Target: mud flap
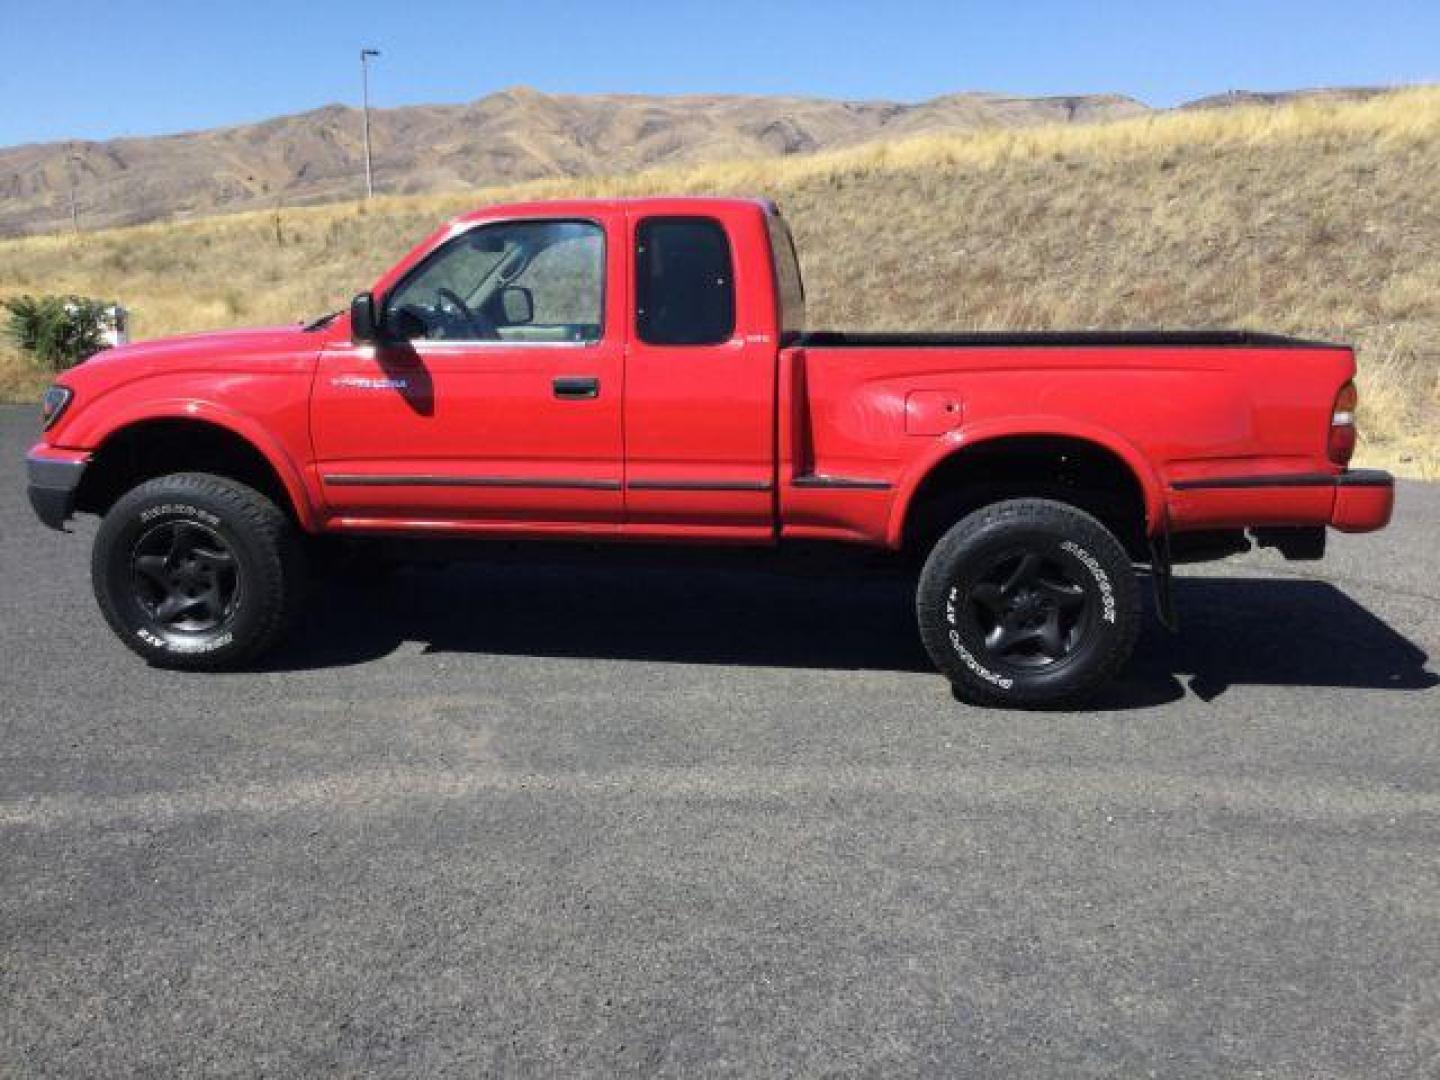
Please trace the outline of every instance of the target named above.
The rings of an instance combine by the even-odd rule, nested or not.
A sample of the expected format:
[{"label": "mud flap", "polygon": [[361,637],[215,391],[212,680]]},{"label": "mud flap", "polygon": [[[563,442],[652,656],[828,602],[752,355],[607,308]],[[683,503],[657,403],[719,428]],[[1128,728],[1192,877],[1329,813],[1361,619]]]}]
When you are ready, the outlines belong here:
[{"label": "mud flap", "polygon": [[1165,628],[1174,633],[1179,631],[1178,615],[1174,598],[1172,564],[1169,530],[1165,528],[1150,540],[1151,560],[1151,577],[1154,590],[1155,609],[1158,619]]}]

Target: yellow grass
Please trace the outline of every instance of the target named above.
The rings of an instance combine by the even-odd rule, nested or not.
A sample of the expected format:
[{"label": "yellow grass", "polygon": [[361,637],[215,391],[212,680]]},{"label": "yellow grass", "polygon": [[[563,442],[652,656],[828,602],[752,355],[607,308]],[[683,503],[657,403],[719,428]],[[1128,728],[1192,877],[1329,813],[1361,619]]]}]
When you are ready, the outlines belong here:
[{"label": "yellow grass", "polygon": [[[673,192],[765,195],[779,200],[796,231],[809,286],[813,325],[855,328],[1253,327],[1350,341],[1361,347],[1363,458],[1413,475],[1440,476],[1440,88],[1423,87],[1355,103],[1304,102],[1285,106],[1174,113],[1112,123],[929,136],[808,156],[659,170],[629,176],[546,181],[456,195],[408,197],[149,225],[133,229],[0,241],[0,292],[77,292],[121,300],[132,308],[138,335],[301,318],[338,307],[443,218],[483,203],[524,198]],[[40,380],[0,346],[0,394],[31,393]]]}]

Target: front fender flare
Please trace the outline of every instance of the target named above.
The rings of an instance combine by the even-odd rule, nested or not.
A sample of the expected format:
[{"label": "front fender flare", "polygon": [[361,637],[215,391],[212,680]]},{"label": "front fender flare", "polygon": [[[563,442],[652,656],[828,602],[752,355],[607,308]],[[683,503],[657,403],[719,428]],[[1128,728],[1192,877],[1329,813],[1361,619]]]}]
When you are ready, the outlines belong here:
[{"label": "front fender flare", "polygon": [[257,420],[211,402],[192,398],[148,400],[134,407],[106,415],[105,426],[86,431],[86,444],[98,449],[110,438],[124,429],[143,423],[163,420],[199,422],[223,429],[251,445],[267,462],[280,480],[301,527],[307,531],[316,531],[319,526],[320,516],[304,481],[302,470],[283,446]]}]

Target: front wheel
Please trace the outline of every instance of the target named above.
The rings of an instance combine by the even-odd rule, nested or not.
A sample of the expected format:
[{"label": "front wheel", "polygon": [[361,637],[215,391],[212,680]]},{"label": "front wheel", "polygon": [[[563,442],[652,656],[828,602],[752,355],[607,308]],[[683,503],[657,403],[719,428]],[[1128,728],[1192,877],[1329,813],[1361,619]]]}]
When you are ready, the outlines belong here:
[{"label": "front wheel", "polygon": [[1091,515],[1066,504],[1044,499],[1019,499],[992,504],[970,514],[946,532],[927,558],[917,590],[917,611],[922,639],[934,662],[966,699],[982,704],[1040,708],[1079,703],[1113,678],[1131,657],[1141,621],[1139,591],[1130,559],[1116,537]]},{"label": "front wheel", "polygon": [[97,534],[92,557],[92,581],[97,600],[110,626],[128,647],[158,667],[212,671],[253,659],[278,642],[298,608],[302,574],[299,548],[290,522],[274,503],[252,488],[221,476],[182,472],[144,482],[121,497],[107,513]]}]

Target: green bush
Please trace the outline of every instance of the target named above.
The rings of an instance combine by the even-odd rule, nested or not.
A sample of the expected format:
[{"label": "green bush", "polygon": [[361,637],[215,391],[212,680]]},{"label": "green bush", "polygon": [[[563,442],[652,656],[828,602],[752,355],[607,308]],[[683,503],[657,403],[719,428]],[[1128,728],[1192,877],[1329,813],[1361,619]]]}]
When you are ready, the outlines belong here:
[{"label": "green bush", "polygon": [[48,371],[58,372],[79,363],[105,347],[103,336],[105,312],[109,305],[102,301],[73,295],[63,296],[57,295],[35,296],[24,295],[0,302],[6,313],[2,333]]}]

